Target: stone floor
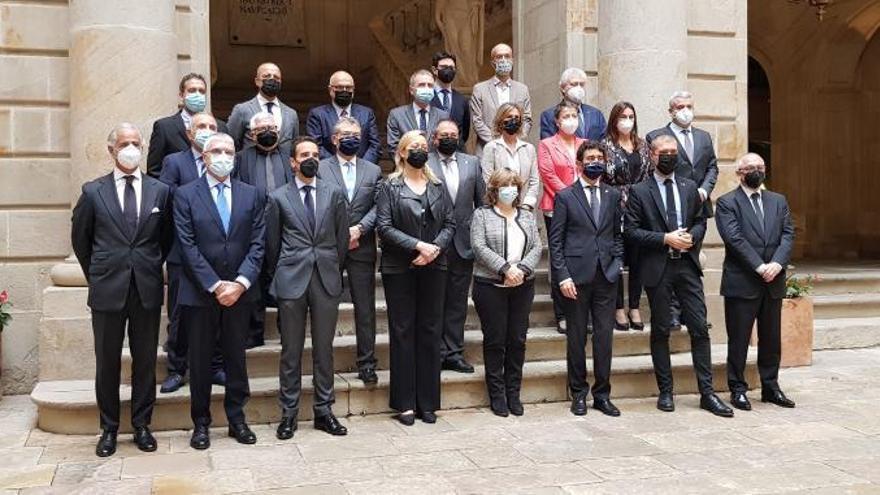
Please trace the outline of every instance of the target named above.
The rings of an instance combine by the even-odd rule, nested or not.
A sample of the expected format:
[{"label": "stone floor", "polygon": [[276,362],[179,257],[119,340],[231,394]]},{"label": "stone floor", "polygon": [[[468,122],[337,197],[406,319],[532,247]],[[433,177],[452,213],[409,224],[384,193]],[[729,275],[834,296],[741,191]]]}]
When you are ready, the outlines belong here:
[{"label": "stone floor", "polygon": [[813,367],[783,370],[780,383],[799,406],[789,411],[756,402],[754,412],[738,412],[734,419],[717,418],[699,410],[696,396],[678,397],[676,413],[659,413],[650,399],[617,401],[624,416],[610,419],[592,410],[585,418],[574,418],[563,403],[528,406],[522,418],[497,418],[486,410],[442,411],[437,424],[405,428],[383,415],[346,419],[349,437],[331,438],[302,422],[294,440],[282,444],[274,438],[274,424],[254,427],[259,439],[257,446],[240,446],[216,430],[211,450],[198,452],[188,448],[188,431],[158,433],[160,451],[147,455],[136,450],[127,435],[121,438],[118,454],[108,460],[98,460],[93,453],[95,437],[54,435],[35,429],[35,409],[25,395],[0,399],[0,493],[126,493],[261,493],[284,494],[319,493],[345,494],[412,493],[731,493],[880,493],[880,348],[816,353]]}]

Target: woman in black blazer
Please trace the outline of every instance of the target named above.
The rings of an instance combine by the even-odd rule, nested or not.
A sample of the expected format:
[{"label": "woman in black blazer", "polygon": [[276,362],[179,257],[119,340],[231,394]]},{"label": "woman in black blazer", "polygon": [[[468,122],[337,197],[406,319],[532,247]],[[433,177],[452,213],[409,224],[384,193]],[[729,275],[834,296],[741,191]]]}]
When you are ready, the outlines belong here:
[{"label": "woman in black blazer", "polygon": [[380,265],[388,311],[390,346],[390,407],[399,412],[398,420],[405,425],[413,425],[416,415],[428,424],[436,421],[435,411],[440,408],[440,346],[445,288],[446,251],[453,237],[455,225],[452,202],[446,188],[427,166],[427,140],[420,131],[409,131],[402,136],[394,156],[396,169],[380,187],[377,196],[377,227],[382,249]]}]

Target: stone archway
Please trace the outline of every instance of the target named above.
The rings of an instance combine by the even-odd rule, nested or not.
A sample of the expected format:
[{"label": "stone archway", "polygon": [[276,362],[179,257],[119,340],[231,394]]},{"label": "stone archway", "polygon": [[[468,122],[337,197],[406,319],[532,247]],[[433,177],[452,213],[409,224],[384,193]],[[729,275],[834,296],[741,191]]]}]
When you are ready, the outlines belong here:
[{"label": "stone archway", "polygon": [[771,123],[770,119],[771,111],[771,89],[768,75],[757,59],[750,56],[748,62],[748,146],[749,152],[757,153],[763,157],[767,165],[768,175],[768,180],[772,182]]}]

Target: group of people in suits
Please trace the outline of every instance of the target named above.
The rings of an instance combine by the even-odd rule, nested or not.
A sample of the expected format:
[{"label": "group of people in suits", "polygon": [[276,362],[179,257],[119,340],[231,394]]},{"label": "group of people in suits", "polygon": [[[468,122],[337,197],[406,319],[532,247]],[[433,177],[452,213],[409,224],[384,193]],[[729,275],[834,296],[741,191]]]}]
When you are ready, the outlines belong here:
[{"label": "group of people in suits", "polygon": [[[294,437],[301,398],[306,332],[311,336],[314,427],[335,436],[348,434],[334,414],[333,343],[345,282],[354,307],[358,376],[368,387],[376,384],[376,257],[387,301],[390,350],[390,404],[401,424],[434,423],[441,405],[440,370],[474,373],[463,352],[469,292],[482,326],[485,378],[491,411],[500,416],[525,414],[520,395],[529,318],[543,245],[537,215],[543,216],[550,261],[549,275],[558,331],[566,334],[568,381],[573,415],[585,415],[590,394],[593,408],[613,417],[621,412],[611,401],[613,330],[645,329],[638,310],[643,286],[651,308],[650,345],[662,411],[675,410],[668,337],[682,322],[688,330],[702,408],[723,417],[734,413],[714,392],[700,253],[718,170],[710,134],[693,126],[693,95],[677,91],[669,101],[670,124],[640,138],[634,106],[617,102],[606,121],[601,112],[585,103],[587,74],[571,67],[560,78],[561,102],[541,114],[541,140],[537,148],[526,140],[532,122],[528,87],[512,79],[512,49],[501,43],[490,52],[496,76],[477,84],[469,98],[453,89],[456,56],[442,51],[433,57],[431,70],[416,71],[409,80],[413,103],[390,110],[386,136],[395,170],[385,178],[377,164],[383,152],[373,110],[353,102],[355,86],[351,74],[335,71],[327,85],[331,102],[309,111],[305,135],[299,135],[298,114],[279,99],[283,77],[277,64],[261,63],[254,78],[257,96],[234,107],[227,125],[205,112],[207,84],[202,75],[188,74],[180,81],[180,112],[155,122],[144,175],[140,170],[143,136],[133,124],[118,124],[107,138],[114,171],[85,185],[73,213],[72,245],[88,282],[97,361],[96,386],[102,432],[95,454],[106,457],[115,453],[119,423],[119,357],[127,327],[132,357],[132,422],[136,446],[148,452],[157,448],[149,426],[156,395],[156,348],[164,285],[163,262],[168,273],[167,375],[159,391],[173,392],[190,380],[193,449],[210,447],[211,385],[223,385],[228,434],[244,445],[257,442],[243,411],[249,397],[246,350],[264,344],[266,307],[276,306],[281,348],[278,439]],[[794,234],[785,198],[763,188],[765,165],[758,155],[745,155],[736,166],[741,185],[718,200],[718,228],[726,247],[722,285],[729,342],[728,379],[733,407],[750,410],[744,369],[752,325],[757,321],[762,400],[794,408],[778,386],[781,297]],[[591,338],[594,384],[587,383],[586,339]],[[478,157],[464,152],[471,128],[477,136]],[[622,276],[629,267],[629,311],[624,308]]]}]

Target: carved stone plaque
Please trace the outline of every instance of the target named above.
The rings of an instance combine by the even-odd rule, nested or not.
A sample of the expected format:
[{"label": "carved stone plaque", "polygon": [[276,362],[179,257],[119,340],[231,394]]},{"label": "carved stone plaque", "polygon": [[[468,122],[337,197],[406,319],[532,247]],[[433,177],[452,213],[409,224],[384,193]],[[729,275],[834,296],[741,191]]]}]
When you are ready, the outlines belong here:
[{"label": "carved stone plaque", "polygon": [[305,0],[227,0],[229,7],[229,38],[231,44],[249,45],[306,47],[306,40],[304,6]]}]

